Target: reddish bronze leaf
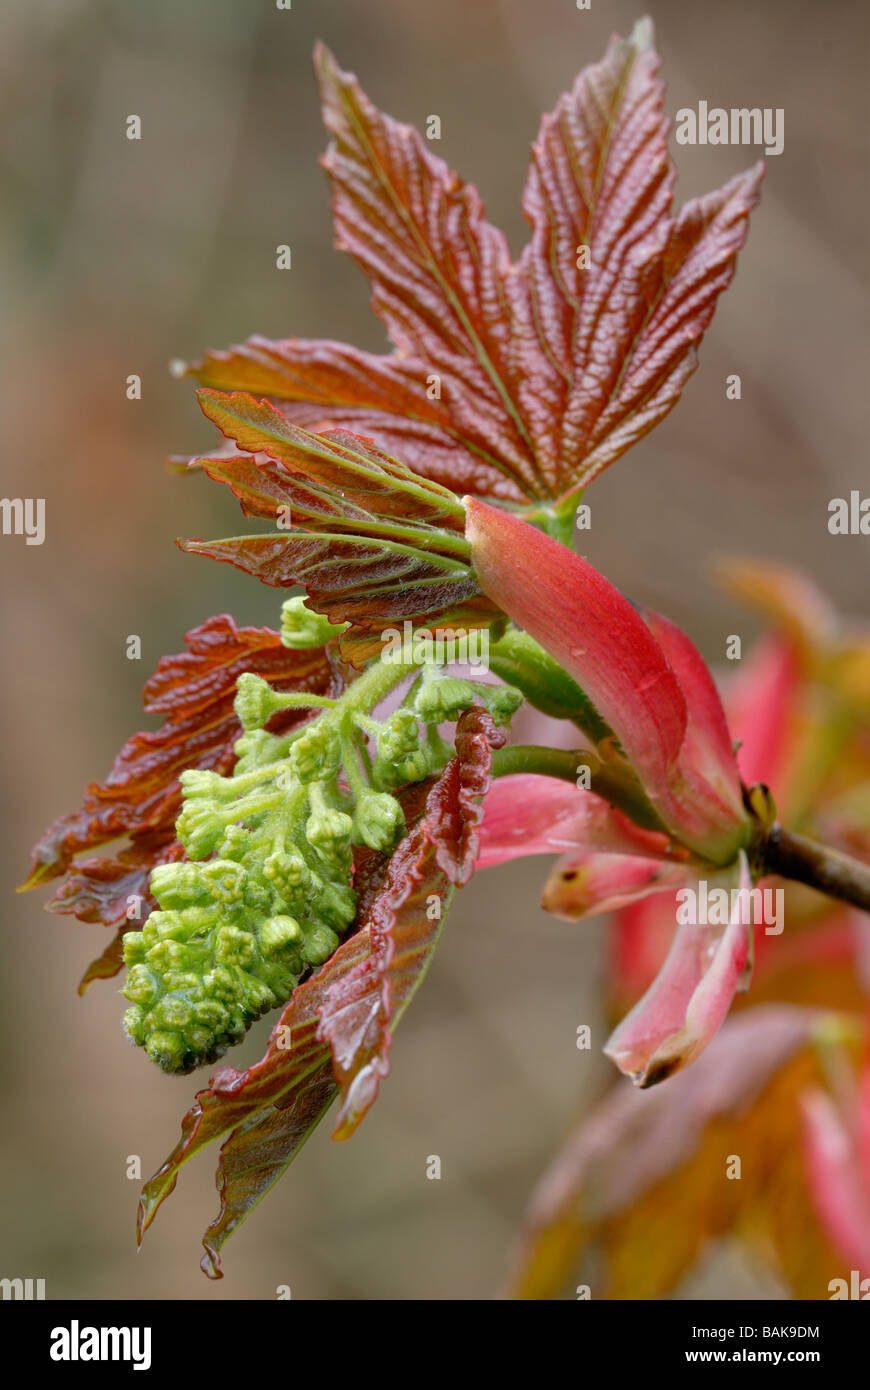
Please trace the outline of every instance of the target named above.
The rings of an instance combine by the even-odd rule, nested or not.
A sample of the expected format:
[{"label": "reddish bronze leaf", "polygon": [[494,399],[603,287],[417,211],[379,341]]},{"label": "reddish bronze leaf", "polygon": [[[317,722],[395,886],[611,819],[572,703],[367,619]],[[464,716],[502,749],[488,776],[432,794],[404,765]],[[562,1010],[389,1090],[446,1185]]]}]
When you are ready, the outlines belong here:
[{"label": "reddish bronze leaf", "polygon": [[194,539],[179,543],[183,550],[230,563],[270,585],[284,587],[300,584],[306,588],[310,606],[337,624],[348,620],[354,626],[339,639],[343,655],[357,666],[381,649],[380,632],[408,620],[418,623],[438,621],[441,626],[469,629],[490,624],[499,614],[498,606],[480,595],[478,583],[469,566],[453,559],[386,542],[356,537],[277,532],[270,535],[243,536],[213,541]]},{"label": "reddish bronze leaf", "polygon": [[[378,865],[366,866],[376,879],[375,890],[365,884],[359,921],[367,938],[362,956],[328,986],[320,1013],[317,1037],[329,1045],[333,1072],[340,1090],[340,1106],[332,1138],[348,1139],[375,1101],[381,1080],[388,1074],[393,1027],[420,983],[438,939],[452,893],[452,884],[437,862],[431,828],[423,817],[397,848],[384,872]],[[430,898],[437,904],[433,912],[426,912]]]},{"label": "reddish bronze leaf", "polygon": [[90,963],[79,982],[78,991],[79,995],[84,995],[90,984],[99,979],[111,979],[123,969],[123,938],[127,930],[132,929],[132,923],[124,920],[110,942],[99,956]]},{"label": "reddish bronze leaf", "polygon": [[367,851],[360,853],[355,881],[360,897],[357,930],[316,975],[298,987],[272,1033],[264,1059],[244,1072],[220,1066],[183,1120],[181,1141],[158,1172],[143,1188],[139,1217],[140,1238],[175,1185],[181,1165],[206,1144],[230,1131],[221,1149],[217,1178],[222,1210],[205,1234],[203,1268],[210,1277],[220,1277],[220,1248],[283,1173],[337,1094],[342,1098],[335,1138],[351,1134],[375,1099],[381,1078],[387,1074],[392,1032],[429,966],[454,886],[467,880],[477,853],[476,828],[481,816],[480,799],[488,785],[490,749],[504,740],[485,712],[478,709],[465,714],[458,725],[457,753],[440,777],[406,789],[402,796],[409,831],[391,856]]},{"label": "reddish bronze leaf", "polygon": [[675,219],[671,214],[674,173],[668,154],[663,86],[649,22],[641,21],[628,41],[614,37],[602,62],[585,70],[541,125],[524,194],[524,209],[534,231],[522,257],[517,332],[523,384],[521,401],[532,424],[537,452],[556,495],[586,484],[669,412],[696,364],[696,348],[713,315],[716,300],[733,275],[736,255],[745,240],[747,215],[757,200],[761,166],[734,179],[720,191],[686,205]]},{"label": "reddish bronze leaf", "polygon": [[[301,479],[313,496],[320,496],[331,508],[326,514],[318,507],[313,514],[316,529],[323,529],[324,514],[338,527],[355,532],[368,520],[384,529],[392,518],[406,521],[400,536],[419,527],[446,529],[464,535],[464,511],[451,491],[420,476],[361,436],[341,430],[319,435],[296,426],[269,403],[242,392],[228,394],[202,389],[196,393],[203,413],[233,442],[248,454],[262,454],[272,461],[270,475],[291,488],[295,479]],[[255,515],[275,515],[272,501],[265,512],[256,506]],[[305,506],[301,503],[302,517],[293,524],[309,524]],[[380,528],[377,534],[394,534]]]},{"label": "reddish bronze leaf", "polygon": [[112,857],[100,856],[78,859],[71,862],[47,906],[52,912],[74,915],[81,921],[117,925],[123,930],[132,930],[146,919],[153,905],[148,887],[151,870],[157,865],[183,858],[182,846],[175,840],[174,825],[166,827],[130,833],[130,844],[116,850]]},{"label": "reddish bronze leaf", "polygon": [[[582,350],[583,375],[577,372],[563,425],[563,457],[568,461],[564,471],[578,488],[584,486],[651,429],[672,409],[697,365],[697,347],[713,315],[716,300],[733,276],[737,253],[745,242],[748,213],[757,204],[762,164],[730,181],[723,189],[687,204],[675,219],[663,225],[654,257],[645,246],[627,259],[622,280],[587,349]],[[592,389],[587,379],[594,373]]]},{"label": "reddish bronze leaf", "polygon": [[[523,393],[539,450],[557,491],[562,489],[558,476],[575,460],[563,458],[563,423],[569,401],[578,389],[599,400],[606,386],[592,350],[596,332],[609,326],[611,305],[631,249],[644,243],[667,217],[673,194],[674,173],[667,153],[667,121],[663,112],[663,85],[657,78],[658,59],[653,49],[637,31],[634,40],[613,39],[603,60],[579,74],[572,91],[563,95],[553,112],[543,116],[523,196],[523,208],[533,234],[521,257],[517,317],[518,356],[524,367]],[[586,267],[578,265],[584,246],[591,259]]]},{"label": "reddish bronze leaf", "polygon": [[194,539],[178,543],[184,550],[229,562],[273,586],[305,585],[312,606],[337,623],[348,621],[352,626],[340,641],[345,655],[357,665],[378,649],[380,631],[408,618],[418,623],[439,617],[466,628],[490,623],[499,610],[482,596],[468,562],[469,546],[464,536],[465,510],[448,489],[415,474],[366,440],[347,432],[313,435],[292,424],[271,405],[240,392],[228,395],[202,389],[198,394],[204,412],[246,455],[227,454],[190,461],[230,487],[246,514],[276,520],[280,528],[272,533],[210,541]]},{"label": "reddish bronze leaf", "polygon": [[331,54],[320,44],[314,58],[322,93],[324,121],[334,140],[322,162],[331,180],[336,246],[353,254],[373,283],[372,308],[382,318],[398,351],[426,364],[427,373],[442,378],[441,394],[448,399],[451,421],[462,439],[532,496],[545,495],[531,455],[529,432],[516,404],[517,381],[511,366],[511,268],[507,244],[501,232],[486,221],[479,193],[428,151],[418,132],[378,111],[351,74],[341,71]]},{"label": "reddish bronze leaf", "polygon": [[[471,877],[479,849],[478,830],[483,814],[482,799],[488,789],[492,748],[503,746],[506,738],[483,709],[468,710],[457,723],[456,756],[427,796],[424,816],[394,854],[376,894],[363,888],[360,920],[368,927],[370,954],[330,989],[321,1014],[318,1036],[330,1042],[335,1074],[341,1089],[341,1103],[333,1138],[342,1139],[351,1135],[376,1098],[379,1082],[389,1071],[390,1027],[406,1006],[422,978],[423,958],[433,950],[447,904],[436,885],[462,885]],[[433,817],[438,838],[432,836]]]},{"label": "reddish bronze leaf", "polygon": [[472,442],[463,440],[451,417],[449,376],[445,378],[441,399],[430,399],[432,369],[420,359],[398,355],[378,356],[332,341],[289,339],[274,341],[255,336],[225,351],[212,351],[187,369],[202,385],[229,390],[245,390],[279,400],[288,418],[311,431],[326,431],[340,428],[375,437],[382,447],[402,458],[414,471],[456,491],[512,502],[523,501],[524,490],[503,471],[503,465]]},{"label": "reddish bronze leaf", "polygon": [[326,124],[334,140],[323,162],[331,181],[337,246],[352,253],[373,283],[372,308],[384,321],[397,352],[382,358],[328,341],[253,339],[226,352],[211,353],[188,370],[206,385],[255,391],[282,401],[287,418],[313,429],[346,426],[371,435],[417,470],[459,492],[506,501],[558,498],[583,486],[668,413],[696,365],[696,350],[733,272],[762,175],[760,165],[673,215],[674,173],[667,150],[668,123],[650,23],[642,21],[629,39],[613,38],[602,61],[584,70],[541,125],[522,201],[532,238],[513,266],[502,234],[485,220],[480,195],[431,153],[415,130],[383,114],[322,46],[315,54]]}]

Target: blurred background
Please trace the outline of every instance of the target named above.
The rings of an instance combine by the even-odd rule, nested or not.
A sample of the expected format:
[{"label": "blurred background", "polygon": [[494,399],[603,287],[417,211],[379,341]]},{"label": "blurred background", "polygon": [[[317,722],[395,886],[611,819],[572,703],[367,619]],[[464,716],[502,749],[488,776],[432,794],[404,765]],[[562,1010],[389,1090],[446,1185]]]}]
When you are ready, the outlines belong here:
[{"label": "blurred background", "polygon": [[[403,1024],[377,1107],[350,1144],[332,1144],[325,1126],[226,1250],[224,1282],[210,1285],[198,1271],[199,1236],[216,1207],[210,1154],[190,1165],[138,1256],[133,1238],[138,1183],[126,1177],[129,1154],[150,1174],[173,1145],[197,1081],[165,1078],[122,1042],[117,980],[75,995],[82,969],[105,945],[105,929],[43,914],[38,894],[15,898],[31,845],[48,821],[77,805],[87,780],[105,775],[123,738],[143,725],[139,689],[163,652],[180,650],[185,630],[225,609],[242,622],[275,624],[280,596],[237,571],[180,554],[175,536],[233,534],[238,510],[226,490],[166,474],[163,458],[210,442],[189,384],[172,380],[167,364],[257,333],[339,338],[376,351],[387,346],[359,269],[332,249],[327,185],[317,160],[325,146],[309,55],[321,37],[385,110],[419,125],[439,113],[444,137],[435,151],[475,182],[516,253],[525,238],[519,195],[540,112],[646,10],[655,20],[672,113],[688,104],[785,108],[785,152],[772,160],[735,281],[721,303],[681,405],[587,493],[594,519],[583,552],[631,596],[665,610],[719,664],[727,634],[753,635],[753,622],[707,581],[711,558],[724,550],[803,563],[844,610],[868,616],[868,539],[827,534],[828,500],[867,486],[868,15],[860,0],[695,0],[594,0],[588,13],[567,0],[294,0],[290,12],[262,0],[5,0],[0,16],[0,253],[4,495],[47,499],[47,537],[41,547],[9,535],[0,541],[4,669],[2,1074],[2,1276],[45,1277],[48,1298],[269,1298],[285,1283],[297,1298],[490,1298],[503,1278],[515,1230],[536,1177],[577,1113],[609,1084],[600,996],[605,922],[569,926],[538,910],[546,860],[482,874],[459,896],[433,969]],[[770,1297],[781,1291],[721,1245],[680,1292],[685,1297]],[[752,149],[677,147],[680,201],[717,186],[757,156]],[[244,1065],[260,1055],[267,1022],[231,1060]],[[293,271],[275,269],[277,244],[292,245]],[[742,375],[742,400],[725,400],[725,376]],[[592,1026],[593,1052],[576,1050],[576,1028]],[[125,399],[128,374],[142,376],[142,400]],[[126,660],[127,635],[142,637],[142,661]],[[142,140],[124,138],[127,115],[141,116]],[[442,1180],[425,1179],[429,1154],[442,1157]]]}]

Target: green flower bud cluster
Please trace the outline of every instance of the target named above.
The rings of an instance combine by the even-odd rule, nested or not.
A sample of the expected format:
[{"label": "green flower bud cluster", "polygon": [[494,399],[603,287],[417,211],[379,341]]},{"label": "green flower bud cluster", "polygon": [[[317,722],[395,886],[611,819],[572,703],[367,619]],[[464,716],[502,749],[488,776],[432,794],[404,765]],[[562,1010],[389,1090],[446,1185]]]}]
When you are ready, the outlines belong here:
[{"label": "green flower bud cluster", "polygon": [[[141,928],[124,936],[124,958],[128,971],[122,991],[131,1005],[123,1016],[126,1035],[166,1071],[186,1071],[216,1059],[262,1014],[286,1002],[303,976],[331,956],[356,916],[357,900],[352,886],[354,845],[388,852],[406,829],[403,811],[392,790],[442,769],[452,751],[440,738],[437,727],[480,698],[499,720],[510,716],[521,697],[509,687],[480,686],[426,669],[400,708],[381,723],[370,712],[412,669],[378,663],[359,676],[340,699],[276,691],[255,674],[241,675],[237,684],[236,710],[245,732],[236,745],[238,760],[230,778],[194,768],[181,775],[183,806],[175,826],[188,860],[159,866],[151,875],[151,891],[159,906]],[[277,708],[321,708],[316,718],[283,736],[269,735],[263,727]],[[284,619],[303,633],[310,616],[297,599],[284,604]],[[373,763],[365,744],[368,736],[378,744]]]},{"label": "green flower bud cluster", "polygon": [[506,685],[494,686],[449,676],[423,680],[414,700],[414,708],[420,719],[426,723],[452,722],[477,699],[488,709],[497,725],[507,724],[522,702],[523,694],[515,687]]},{"label": "green flower bud cluster", "polygon": [[[514,687],[506,685],[494,686],[441,674],[437,666],[423,668],[422,678],[402,706],[386,719],[377,731],[377,754],[373,766],[373,784],[382,789],[394,789],[407,783],[418,781],[442,769],[453,750],[440,739],[437,725],[455,721],[463,711],[479,701],[489,710],[497,725],[507,724],[523,700],[522,693]],[[426,733],[421,737],[421,723]]]},{"label": "green flower bud cluster", "polygon": [[421,780],[438,769],[440,752],[428,742],[421,742],[419,717],[412,708],[401,708],[390,715],[377,732],[377,754],[373,766],[373,782],[379,788],[390,789]]},{"label": "green flower bud cluster", "polygon": [[291,649],[299,650],[323,646],[333,637],[341,634],[347,627],[348,623],[333,624],[324,616],[308,608],[303,597],[299,596],[286,600],[281,608],[281,641],[284,646]]},{"label": "green flower bud cluster", "polygon": [[354,817],[354,838],[373,849],[381,851],[391,848],[404,830],[404,816],[398,801],[387,792],[366,791],[357,799]]},{"label": "green flower bud cluster", "polygon": [[[334,808],[308,813],[306,790],[288,776],[285,789],[269,782],[258,800],[244,791],[235,801],[190,796],[179,819],[179,833],[191,858],[216,850],[215,858],[158,866],[151,875],[151,890],[159,905],[140,930],[124,936],[124,958],[129,970],[123,991],[131,1006],[124,1015],[125,1032],[167,1071],[185,1071],[216,1058],[242,1038],[253,1020],[286,1001],[305,972],[327,960],[354,919],[357,901],[350,885],[350,835],[325,841],[317,821],[351,818]],[[281,848],[282,832],[296,829],[292,850]],[[229,816],[247,817],[247,825],[228,820]]]}]

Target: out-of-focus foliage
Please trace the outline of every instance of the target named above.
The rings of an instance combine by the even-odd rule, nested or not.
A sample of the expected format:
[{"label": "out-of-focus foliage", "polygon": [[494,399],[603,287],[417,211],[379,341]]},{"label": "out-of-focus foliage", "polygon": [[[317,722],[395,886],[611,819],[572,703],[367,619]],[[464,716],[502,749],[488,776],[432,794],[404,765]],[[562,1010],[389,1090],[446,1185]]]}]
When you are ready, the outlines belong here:
[{"label": "out-of-focus foliage", "polygon": [[[856,1059],[868,1048],[865,1025],[870,979],[870,920],[798,884],[764,880],[785,893],[785,926],[780,936],[756,925],[754,983],[702,1060],[650,1096],[633,1097],[619,1087],[578,1123],[533,1196],[508,1287],[517,1297],[553,1297],[582,1278],[598,1297],[646,1298],[665,1297],[690,1273],[714,1239],[731,1235],[747,1243],[798,1298],[830,1298],[829,1284],[867,1256],[870,1175],[865,1078],[859,1087]],[[865,685],[870,664],[870,633],[841,622],[803,574],[760,562],[731,561],[722,570],[730,590],[760,607],[771,626],[727,694],[730,723],[742,741],[737,755],[745,782],[768,781],[785,789],[779,808],[789,822],[809,833],[829,836],[869,863],[870,709]],[[610,1003],[618,1015],[639,997],[660,969],[674,932],[674,894],[664,891],[620,911],[610,932]],[[733,1157],[740,1160],[739,1179],[727,1171]]]}]

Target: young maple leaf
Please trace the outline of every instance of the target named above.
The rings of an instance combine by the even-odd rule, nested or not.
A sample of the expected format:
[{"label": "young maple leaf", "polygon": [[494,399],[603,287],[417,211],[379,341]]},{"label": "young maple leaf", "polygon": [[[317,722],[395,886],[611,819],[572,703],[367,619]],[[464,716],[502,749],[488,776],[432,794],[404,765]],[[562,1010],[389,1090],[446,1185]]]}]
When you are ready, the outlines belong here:
[{"label": "young maple leaf", "polygon": [[533,499],[546,505],[574,495],[670,412],[697,363],[697,348],[745,239],[748,213],[758,200],[761,163],[707,196],[673,211],[674,170],[667,149],[668,126],[651,24],[644,20],[627,40],[614,36],[602,61],[585,69],[541,123],[522,200],[532,237],[514,264],[502,233],[485,219],[479,192],[428,151],[418,131],[383,114],[322,45],[316,49],[315,62],[331,144],[323,162],[332,186],[336,246],[351,253],[372,281],[372,304],[396,348],[385,357],[327,340],[259,338],[210,354],[186,370],[206,386],[267,396],[295,423],[316,431],[343,427],[371,437],[417,471],[455,491],[512,502]]},{"label": "young maple leaf", "polygon": [[[178,542],[183,550],[235,565],[267,584],[282,587],[304,584],[311,607],[334,622],[351,624],[339,639],[343,654],[357,666],[383,650],[382,632],[397,622],[439,618],[466,629],[490,625],[498,616],[498,607],[482,596],[470,565],[464,509],[450,489],[421,476],[359,436],[341,430],[319,435],[299,428],[272,405],[244,393],[225,394],[201,388],[197,395],[204,414],[221,429],[234,451],[188,460],[188,465],[229,486],[245,514],[278,523],[278,528],[260,534],[209,541],[196,538]],[[283,517],[292,516],[292,529],[281,529]]]}]

